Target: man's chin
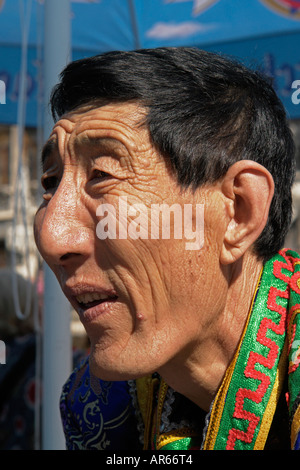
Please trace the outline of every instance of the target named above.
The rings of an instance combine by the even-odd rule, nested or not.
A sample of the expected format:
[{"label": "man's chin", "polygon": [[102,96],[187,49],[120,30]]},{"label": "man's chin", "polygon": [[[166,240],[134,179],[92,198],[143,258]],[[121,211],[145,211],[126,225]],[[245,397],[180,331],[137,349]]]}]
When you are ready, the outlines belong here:
[{"label": "man's chin", "polygon": [[123,381],[132,380],[137,378],[134,370],[128,371],[123,370],[120,368],[105,364],[95,358],[92,353],[89,358],[89,365],[91,374],[100,379],[106,381]]},{"label": "man's chin", "polygon": [[152,373],[152,371],[146,371],[142,370],[138,367],[131,363],[128,368],[120,367],[110,364],[104,363],[92,354],[89,357],[89,365],[91,374],[96,377],[102,380],[107,381],[123,381],[134,380],[145,376]]}]

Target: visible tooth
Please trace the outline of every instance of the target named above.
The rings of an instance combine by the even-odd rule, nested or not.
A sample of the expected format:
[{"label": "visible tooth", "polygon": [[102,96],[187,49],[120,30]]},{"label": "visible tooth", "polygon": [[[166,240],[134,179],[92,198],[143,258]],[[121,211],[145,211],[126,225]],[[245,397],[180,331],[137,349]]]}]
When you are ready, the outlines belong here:
[{"label": "visible tooth", "polygon": [[90,301],[99,300],[103,300],[108,298],[108,295],[104,294],[103,294],[94,293],[90,294]]},{"label": "visible tooth", "polygon": [[80,303],[83,303],[83,297],[85,296],[82,295],[78,295],[80,296],[76,296],[76,300]]},{"label": "visible tooth", "polygon": [[83,299],[84,303],[87,303],[91,301],[92,299],[91,295],[89,294],[87,294],[83,296]]},{"label": "visible tooth", "polygon": [[105,294],[93,293],[88,293],[86,294],[81,294],[83,295],[76,296],[76,300],[80,303],[88,303],[97,300],[104,300],[108,298],[109,296]]},{"label": "visible tooth", "polygon": [[110,297],[108,295],[104,294],[100,294],[100,299],[103,300],[107,299]]}]

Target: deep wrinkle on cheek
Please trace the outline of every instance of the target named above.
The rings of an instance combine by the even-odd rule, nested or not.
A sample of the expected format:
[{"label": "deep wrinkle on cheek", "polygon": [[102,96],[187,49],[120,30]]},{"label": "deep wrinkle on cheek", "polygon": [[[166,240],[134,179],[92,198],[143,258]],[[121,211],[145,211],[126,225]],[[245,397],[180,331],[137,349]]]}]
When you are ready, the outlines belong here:
[{"label": "deep wrinkle on cheek", "polygon": [[[128,307],[133,319],[133,332],[138,325],[135,322],[135,320],[147,320],[152,317],[155,310],[149,299],[153,299],[153,280],[155,277],[155,271],[152,271],[153,276],[149,275],[146,263],[142,254],[131,245],[135,242],[126,240],[126,247],[123,243],[123,250],[116,250],[115,256],[111,258],[111,250],[109,250],[109,257],[107,260],[109,266],[114,266],[114,277],[117,273],[118,279],[116,286],[121,295],[121,299]],[[117,282],[115,276],[113,281]],[[128,255],[130,251],[132,256]],[[124,258],[124,252],[127,255]]]}]

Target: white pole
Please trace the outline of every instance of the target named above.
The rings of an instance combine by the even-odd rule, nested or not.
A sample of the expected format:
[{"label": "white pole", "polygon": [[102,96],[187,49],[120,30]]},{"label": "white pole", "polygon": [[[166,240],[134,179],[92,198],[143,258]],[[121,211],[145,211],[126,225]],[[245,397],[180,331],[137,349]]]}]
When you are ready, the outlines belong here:
[{"label": "white pole", "polygon": [[[65,443],[59,409],[59,399],[62,387],[71,372],[71,344],[70,321],[71,316],[69,304],[62,292],[55,277],[49,267],[45,264],[44,271],[44,285],[45,283],[43,326],[44,330],[43,339],[43,398],[42,421],[42,449],[47,450],[65,450]],[[52,87],[58,82],[58,76],[67,63],[71,60],[70,0],[45,0],[44,11],[44,69],[43,73],[44,95],[44,141],[48,138],[53,125],[49,112],[48,102]]]}]

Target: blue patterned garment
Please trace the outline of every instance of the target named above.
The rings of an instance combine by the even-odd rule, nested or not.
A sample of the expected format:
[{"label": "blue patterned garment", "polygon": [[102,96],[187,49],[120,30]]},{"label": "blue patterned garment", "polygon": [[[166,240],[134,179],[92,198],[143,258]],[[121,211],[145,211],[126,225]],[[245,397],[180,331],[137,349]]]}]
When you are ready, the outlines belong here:
[{"label": "blue patterned garment", "polygon": [[90,373],[88,359],[87,357],[73,372],[63,388],[60,404],[60,408],[66,440],[66,446],[68,450],[84,449],[89,450],[105,450],[140,449],[136,419],[127,382],[111,382],[103,381],[95,377]]},{"label": "blue patterned garment", "polygon": [[0,365],[0,450],[33,450],[35,445],[35,435],[34,418],[36,397],[40,390],[40,384],[36,374],[35,362],[36,346],[35,336],[30,334],[25,336],[6,339],[6,354],[7,360],[6,364]]}]

